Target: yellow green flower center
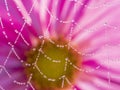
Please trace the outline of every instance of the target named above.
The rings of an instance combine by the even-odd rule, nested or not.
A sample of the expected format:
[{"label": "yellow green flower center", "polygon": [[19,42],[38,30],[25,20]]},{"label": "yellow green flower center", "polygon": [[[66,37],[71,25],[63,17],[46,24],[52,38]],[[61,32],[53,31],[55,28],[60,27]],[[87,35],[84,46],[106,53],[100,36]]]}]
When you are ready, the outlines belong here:
[{"label": "yellow green flower center", "polygon": [[73,54],[75,54],[71,48],[68,48],[68,43],[61,40],[56,40],[50,41],[46,39],[44,39],[39,41],[39,45],[38,45],[30,50],[31,51],[28,51],[26,55],[27,57],[26,64],[27,62],[27,67],[25,67],[25,71],[27,75],[27,77],[30,77],[31,74],[31,80],[33,85],[36,89],[37,90],[57,90],[61,88],[64,88],[69,87],[69,83],[65,80],[70,80],[68,81],[73,82],[73,78],[74,74],[75,71],[73,66],[71,65],[75,65],[77,64],[76,55]]}]

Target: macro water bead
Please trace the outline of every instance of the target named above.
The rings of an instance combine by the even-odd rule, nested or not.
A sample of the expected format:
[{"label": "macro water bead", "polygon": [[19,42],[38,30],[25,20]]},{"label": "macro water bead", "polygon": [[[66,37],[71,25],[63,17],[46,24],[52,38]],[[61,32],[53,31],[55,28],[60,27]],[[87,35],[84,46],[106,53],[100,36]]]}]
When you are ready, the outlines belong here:
[{"label": "macro water bead", "polygon": [[120,13],[120,0],[0,0],[0,90],[120,90],[120,19],[119,21]]}]

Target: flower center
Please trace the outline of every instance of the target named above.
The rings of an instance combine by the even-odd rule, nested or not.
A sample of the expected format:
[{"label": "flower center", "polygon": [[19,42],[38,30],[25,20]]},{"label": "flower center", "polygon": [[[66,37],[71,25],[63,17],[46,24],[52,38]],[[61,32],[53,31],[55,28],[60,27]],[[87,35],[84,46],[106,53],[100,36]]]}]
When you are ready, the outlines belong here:
[{"label": "flower center", "polygon": [[75,71],[73,66],[71,65],[76,65],[77,63],[76,57],[77,58],[75,54],[71,48],[68,48],[68,46],[67,42],[66,42],[59,40],[50,41],[46,39],[42,39],[37,46],[29,51],[28,51],[26,55],[27,57],[26,64],[27,62],[27,68],[25,65],[25,71],[27,75],[27,77],[30,77],[31,74],[31,80],[33,85],[36,89],[37,90],[55,90],[59,88],[65,88],[69,86],[69,83],[65,80],[69,80],[72,84],[74,77],[73,79],[74,73]]}]

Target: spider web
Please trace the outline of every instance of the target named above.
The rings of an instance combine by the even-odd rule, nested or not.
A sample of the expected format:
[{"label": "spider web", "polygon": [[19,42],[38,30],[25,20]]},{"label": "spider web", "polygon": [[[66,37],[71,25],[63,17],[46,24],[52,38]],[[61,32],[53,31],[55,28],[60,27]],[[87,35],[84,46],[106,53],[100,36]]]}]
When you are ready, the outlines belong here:
[{"label": "spider web", "polygon": [[[10,49],[7,56],[5,60],[2,61],[4,61],[3,66],[1,63],[0,68],[0,74],[2,74],[2,72],[5,72],[8,77],[8,78],[12,80],[11,82],[19,86],[24,86],[24,90],[28,90],[26,89],[31,88],[32,90],[36,90],[35,89],[32,84],[31,81],[33,74],[32,72],[30,75],[30,76],[27,81],[24,82],[14,79],[6,65],[7,65],[7,63],[12,56],[13,55],[15,55],[19,63],[25,63],[25,61],[21,59],[22,58],[18,55],[20,54],[16,52],[15,46],[18,41],[19,38],[21,38],[25,44],[25,45],[29,47],[30,43],[25,39],[23,34],[22,33],[24,29],[24,27],[29,23],[25,20],[20,30],[15,29],[15,34],[16,32],[17,36],[13,44],[11,41],[10,41],[4,26],[3,19],[4,18],[0,17],[0,24],[2,29],[1,33],[2,33],[7,42],[10,47]],[[47,37],[47,36],[49,32],[49,28],[52,24],[52,20],[54,20],[59,23],[65,24],[69,24],[71,25],[69,31],[70,29],[69,36],[69,41],[68,45],[55,45],[59,48],[69,47],[71,48],[80,55],[87,57],[91,57],[96,55],[97,53],[98,52],[92,53],[88,53],[80,52],[88,49],[80,50],[82,51],[78,50],[71,45],[72,41],[71,42],[73,33],[78,33],[82,28],[77,21],[73,19],[71,20],[64,20],[60,19],[50,11],[48,7],[46,7],[46,11],[49,15],[50,17],[50,21],[48,25],[47,26],[45,36],[41,36],[41,34],[38,38],[40,39]],[[77,10],[78,6],[82,6],[87,9],[94,9],[104,7],[108,7],[115,6],[111,3],[113,2],[108,2],[108,0],[105,1],[107,2],[97,3],[97,6],[96,3],[97,2],[93,0],[93,4],[94,2],[95,4],[89,5],[84,5],[84,3],[82,1],[78,0],[67,0],[67,2],[73,2],[75,3],[73,8],[74,8],[73,12],[74,14]],[[43,78],[47,79],[54,82],[56,80],[50,78],[45,75],[41,71],[37,65],[38,64],[36,64],[41,53],[42,54],[43,54],[46,59],[49,60],[50,60],[55,63],[59,63],[59,61],[54,60],[50,57],[43,52],[45,51],[42,51],[42,45],[41,47],[35,61],[33,68],[36,68],[40,74],[41,76],[42,74]],[[97,71],[98,69],[100,73],[101,72],[103,71],[99,70],[101,68],[102,64],[97,66],[93,68],[84,69],[79,67],[75,65],[66,57],[65,69],[66,71],[67,64],[69,64],[73,66],[74,68],[80,72],[83,72],[88,74]],[[7,14],[10,19],[9,19],[11,27],[15,26],[14,25],[14,22],[12,20],[11,14],[9,10],[9,4],[7,0],[4,0],[4,4],[7,12]],[[71,90],[77,90],[77,88],[72,85],[72,84],[64,74],[63,76],[59,78],[62,79],[61,87],[62,89],[64,87],[64,83],[65,81],[71,86]],[[119,30],[119,27],[117,26],[109,25],[109,24],[105,22],[101,24],[102,27],[109,28],[113,30]],[[109,70],[110,68],[110,66],[108,66],[108,71],[105,73],[107,73],[106,77],[108,78],[108,88],[110,87],[111,83],[111,74]],[[83,29],[84,31],[88,33],[92,33],[96,31],[100,27],[96,27],[92,26],[94,28],[90,29]],[[33,9],[37,3],[37,0],[34,0],[33,4],[30,9],[28,13],[29,16],[31,14]],[[108,31],[106,29],[104,32],[104,39],[107,40],[109,39],[108,35]],[[108,44],[104,44],[100,49],[105,48],[109,46]],[[3,90],[7,90],[6,88],[1,85],[0,84],[0,89]],[[109,52],[109,51],[110,50],[106,51],[105,55],[108,56]],[[50,39],[49,41],[53,44],[55,44],[55,42],[54,42]],[[27,63],[26,62],[26,67],[31,65]],[[108,59],[108,64],[110,63],[109,60],[109,56]],[[18,7],[17,7],[19,12],[20,8]],[[44,44],[44,39],[43,40],[43,46]],[[91,49],[88,51],[92,51],[92,49]],[[99,84],[98,87],[101,87]],[[117,3],[118,0],[116,0]],[[55,30],[54,32],[56,32]]]}]

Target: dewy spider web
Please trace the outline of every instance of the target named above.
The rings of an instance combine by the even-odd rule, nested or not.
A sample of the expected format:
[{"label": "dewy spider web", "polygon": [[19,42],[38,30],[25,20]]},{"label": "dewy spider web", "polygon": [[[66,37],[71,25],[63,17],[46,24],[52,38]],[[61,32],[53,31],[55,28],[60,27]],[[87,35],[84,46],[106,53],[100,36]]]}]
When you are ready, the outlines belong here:
[{"label": "dewy spider web", "polygon": [[[69,20],[67,21],[61,20],[51,13],[47,7],[46,6],[46,11],[50,16],[50,21],[47,27],[45,35],[46,35],[47,38],[48,29],[50,26],[52,22],[52,20],[55,20],[60,23],[64,24],[71,23],[70,31],[69,36],[69,44],[67,45],[57,45],[57,47],[63,48],[68,46],[70,47],[76,52],[81,55],[86,56],[91,56],[96,54],[97,52],[96,53],[92,53],[88,54],[81,52],[74,48],[71,44],[71,37],[73,33],[74,32],[78,33],[79,31],[74,31],[74,26],[78,27],[77,28],[77,30],[80,29],[81,31],[81,28],[77,22],[74,21],[76,20]],[[19,38],[22,38],[23,42],[27,45],[25,46],[29,46],[29,44],[22,34],[23,30],[23,28],[24,28],[27,23],[28,25],[27,21],[24,21],[24,22],[19,32],[16,28],[15,31],[18,34],[14,42],[15,43],[13,43],[9,41],[8,42],[8,44],[11,48],[5,60],[4,59],[4,64],[2,65],[0,65],[0,73],[2,73],[4,71],[8,76],[8,78],[12,78],[12,75],[8,72],[10,71],[6,69],[6,64],[8,61],[11,55],[11,54],[15,54],[15,55],[20,62],[20,63],[24,63],[24,60],[21,60],[21,59],[18,53],[16,52],[15,47],[16,44]],[[74,12],[76,12],[77,6],[77,5],[81,5],[82,6],[83,4],[85,8],[92,9],[104,7],[109,7],[113,5],[113,4],[109,2],[109,4],[104,2],[100,5],[91,6],[85,5],[80,1],[78,0],[69,0],[66,2],[75,2],[74,9],[75,7]],[[29,78],[28,81],[24,82],[15,80],[11,81],[16,84],[21,86],[25,86],[24,90],[27,90],[28,87],[30,87],[34,90],[35,90],[31,83],[31,80],[33,73],[31,73]],[[90,73],[96,71],[94,70],[99,70],[101,66],[97,66],[93,69],[88,70],[84,69],[81,68],[73,64],[69,61],[65,64],[67,65],[69,63],[76,69],[81,72],[83,72]],[[8,4],[7,0],[4,0],[4,4],[7,12],[7,14],[10,19],[9,19],[11,26],[14,26],[14,22],[12,20],[11,14],[9,10],[9,2]],[[7,32],[4,30],[5,26],[4,28],[4,23],[1,21],[3,20],[0,16],[0,24],[3,31],[2,32],[4,36],[7,39],[5,40],[10,40],[9,39],[7,35]],[[77,90],[77,88],[73,87],[73,86],[69,80],[64,76],[62,77],[63,81],[61,84],[61,89],[64,85],[64,81],[68,81],[66,82],[71,85],[71,89],[73,90]],[[118,27],[109,25],[106,22],[101,25],[101,26],[110,28],[114,30],[118,30]],[[28,13],[28,15],[30,15],[37,2],[37,0],[35,0]],[[110,87],[111,77],[109,70],[109,66],[108,69],[108,73],[107,75],[108,79],[108,83]],[[91,33],[97,30],[97,28],[100,28],[98,27],[93,27],[93,29],[91,30],[83,30],[89,33]],[[35,67],[43,76],[44,78],[44,75],[40,70],[36,64],[37,63],[35,63]],[[49,56],[45,55],[45,57],[49,60],[51,60],[55,62],[56,63],[57,63],[56,61],[51,59]],[[3,90],[7,90],[1,85],[0,84],[0,89]],[[107,39],[107,31],[105,31],[105,39]],[[37,38],[45,38],[44,36],[40,36]],[[31,64],[26,63],[26,67],[30,65]],[[49,80],[54,81],[53,79],[47,78]],[[51,40],[50,41],[51,43],[55,43]],[[41,51],[40,51],[41,52],[42,52],[43,55],[45,53]],[[101,48],[105,48],[103,47],[105,46],[101,47]],[[37,57],[36,60],[35,62],[37,61]],[[108,54],[107,52],[106,55]],[[39,53],[38,56],[39,58]],[[108,63],[109,65],[109,60]],[[20,9],[19,7],[18,9]],[[101,70],[100,72],[102,72]]]}]

